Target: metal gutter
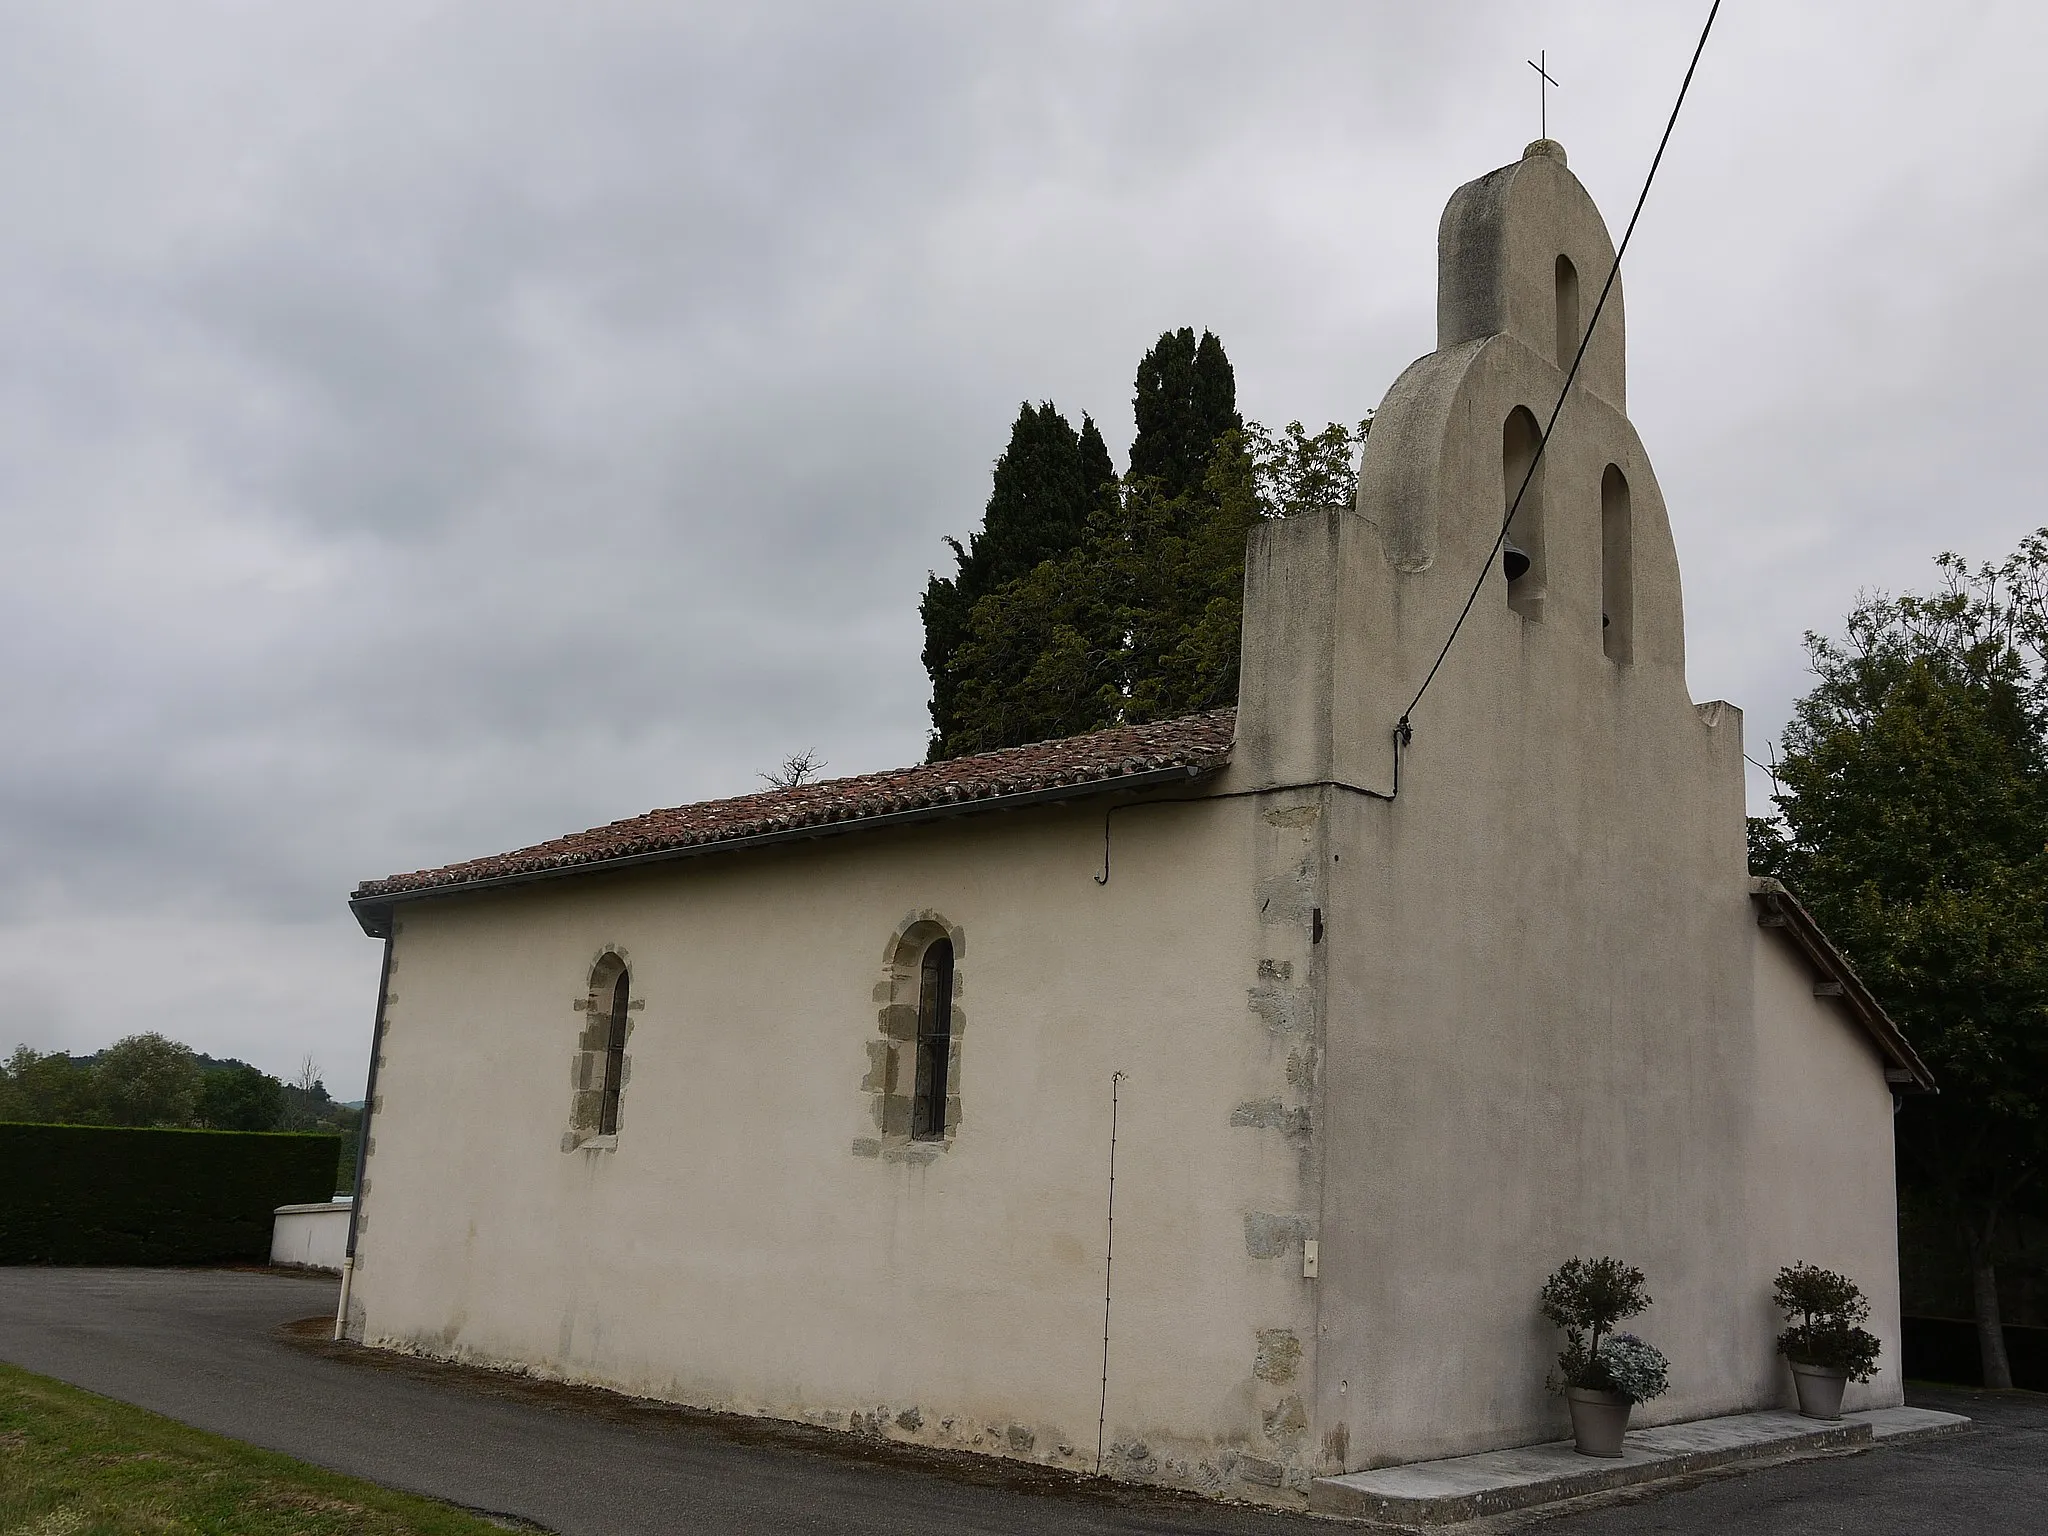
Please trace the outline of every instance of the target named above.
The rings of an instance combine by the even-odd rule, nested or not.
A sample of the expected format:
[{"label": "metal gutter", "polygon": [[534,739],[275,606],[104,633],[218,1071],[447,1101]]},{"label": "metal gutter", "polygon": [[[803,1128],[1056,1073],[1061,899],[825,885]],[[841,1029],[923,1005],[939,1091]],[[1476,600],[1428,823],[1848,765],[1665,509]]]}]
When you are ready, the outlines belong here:
[{"label": "metal gutter", "polygon": [[392,909],[400,904],[437,897],[454,896],[797,841],[805,841],[997,811],[1019,809],[1116,792],[1129,792],[1196,779],[1223,770],[1228,754],[1219,754],[1219,761],[1204,765],[1182,765],[1010,794],[913,808],[638,853],[350,899],[349,906],[366,935],[386,939]]}]

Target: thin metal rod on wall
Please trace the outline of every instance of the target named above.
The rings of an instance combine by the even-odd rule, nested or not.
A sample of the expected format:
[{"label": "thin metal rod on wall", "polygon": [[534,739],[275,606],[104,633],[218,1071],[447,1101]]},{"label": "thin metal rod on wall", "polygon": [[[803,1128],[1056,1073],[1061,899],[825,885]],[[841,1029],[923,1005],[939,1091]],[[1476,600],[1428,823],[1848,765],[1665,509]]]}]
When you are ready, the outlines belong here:
[{"label": "thin metal rod on wall", "polygon": [[1104,1314],[1101,1385],[1098,1420],[1098,1441],[1095,1472],[1099,1477],[1103,1458],[1108,1375],[1113,1258],[1115,1169],[1119,1092],[1119,1085],[1125,1075],[1119,1070],[1112,1073],[1112,1113],[1109,1158]]}]

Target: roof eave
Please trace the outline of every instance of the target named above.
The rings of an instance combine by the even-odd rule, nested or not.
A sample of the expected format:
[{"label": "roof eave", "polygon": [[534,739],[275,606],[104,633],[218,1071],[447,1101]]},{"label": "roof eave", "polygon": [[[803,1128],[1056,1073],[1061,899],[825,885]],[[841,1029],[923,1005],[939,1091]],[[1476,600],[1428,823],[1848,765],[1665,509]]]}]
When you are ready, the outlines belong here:
[{"label": "roof eave", "polygon": [[1811,916],[1783,884],[1774,878],[1751,876],[1750,895],[1758,910],[1758,925],[1779,929],[1826,978],[1840,985],[1839,999],[1869,1034],[1887,1060],[1886,1078],[1895,1093],[1939,1093],[1933,1074],[1851,966]]},{"label": "roof eave", "polygon": [[991,812],[1019,809],[1118,792],[1134,792],[1203,778],[1227,767],[1228,753],[1218,753],[1213,761],[1160,768],[1003,795],[913,808],[638,853],[398,891],[351,897],[348,906],[367,936],[386,938],[395,906],[425,899],[456,896],[799,841],[806,841]]}]

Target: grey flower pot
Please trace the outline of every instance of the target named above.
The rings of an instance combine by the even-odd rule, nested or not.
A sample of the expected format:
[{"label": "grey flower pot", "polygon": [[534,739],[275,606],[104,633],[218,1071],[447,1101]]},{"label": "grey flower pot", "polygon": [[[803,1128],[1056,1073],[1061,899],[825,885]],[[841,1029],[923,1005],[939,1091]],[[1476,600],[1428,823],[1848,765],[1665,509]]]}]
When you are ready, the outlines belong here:
[{"label": "grey flower pot", "polygon": [[1577,1452],[1583,1455],[1611,1459],[1620,1458],[1631,1407],[1630,1399],[1618,1392],[1568,1387],[1565,1394],[1572,1422]]},{"label": "grey flower pot", "polygon": [[1803,1416],[1824,1420],[1839,1420],[1842,1416],[1842,1403],[1848,1375],[1844,1370],[1791,1361],[1800,1412]]}]

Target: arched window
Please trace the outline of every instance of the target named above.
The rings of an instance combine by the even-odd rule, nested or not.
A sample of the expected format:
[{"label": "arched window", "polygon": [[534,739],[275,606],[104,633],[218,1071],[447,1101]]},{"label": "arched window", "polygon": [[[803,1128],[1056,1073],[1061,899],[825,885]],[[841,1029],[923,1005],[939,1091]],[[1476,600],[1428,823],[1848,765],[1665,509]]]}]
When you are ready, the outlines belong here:
[{"label": "arched window", "polygon": [[967,988],[959,966],[966,954],[966,933],[932,908],[910,911],[891,933],[883,949],[884,969],[874,992],[878,1036],[867,1041],[868,1070],[862,1081],[876,1135],[856,1137],[851,1148],[853,1155],[921,1165],[943,1156],[960,1132],[964,1034],[968,1020],[961,1003]]},{"label": "arched window", "polygon": [[948,1093],[951,1061],[954,948],[950,937],[934,938],[924,949],[920,967],[911,1136],[917,1140],[942,1140],[946,1135]]},{"label": "arched window", "polygon": [[1602,580],[1603,650],[1608,657],[1618,662],[1632,661],[1633,584],[1632,579],[1632,514],[1630,492],[1626,479],[1617,466],[1609,464],[1603,474],[1601,496],[1602,520]]},{"label": "arched window", "polygon": [[598,1133],[604,1136],[615,1136],[618,1130],[620,1097],[622,1088],[630,993],[630,972],[621,968],[612,989],[603,1063]]},{"label": "arched window", "polygon": [[1579,310],[1579,278],[1574,265],[1567,256],[1560,254],[1555,263],[1555,315],[1556,359],[1559,369],[1569,371],[1581,341]]},{"label": "arched window", "polygon": [[[1526,407],[1517,407],[1508,417],[1503,429],[1502,463],[1503,481],[1503,516],[1514,510],[1503,548],[1503,567],[1507,580],[1509,607],[1529,620],[1541,620],[1546,589],[1543,466],[1536,456],[1542,436],[1534,416]],[[1525,476],[1530,476],[1526,492],[1522,490]]]},{"label": "arched window", "polygon": [[588,975],[586,994],[573,1003],[578,1025],[571,1071],[573,1092],[568,1129],[561,1143],[564,1152],[588,1145],[601,1149],[610,1146],[620,1130],[622,1092],[631,1071],[632,1059],[628,1052],[631,1012],[641,1006],[631,998],[631,974],[625,956],[609,946],[596,959]]}]

